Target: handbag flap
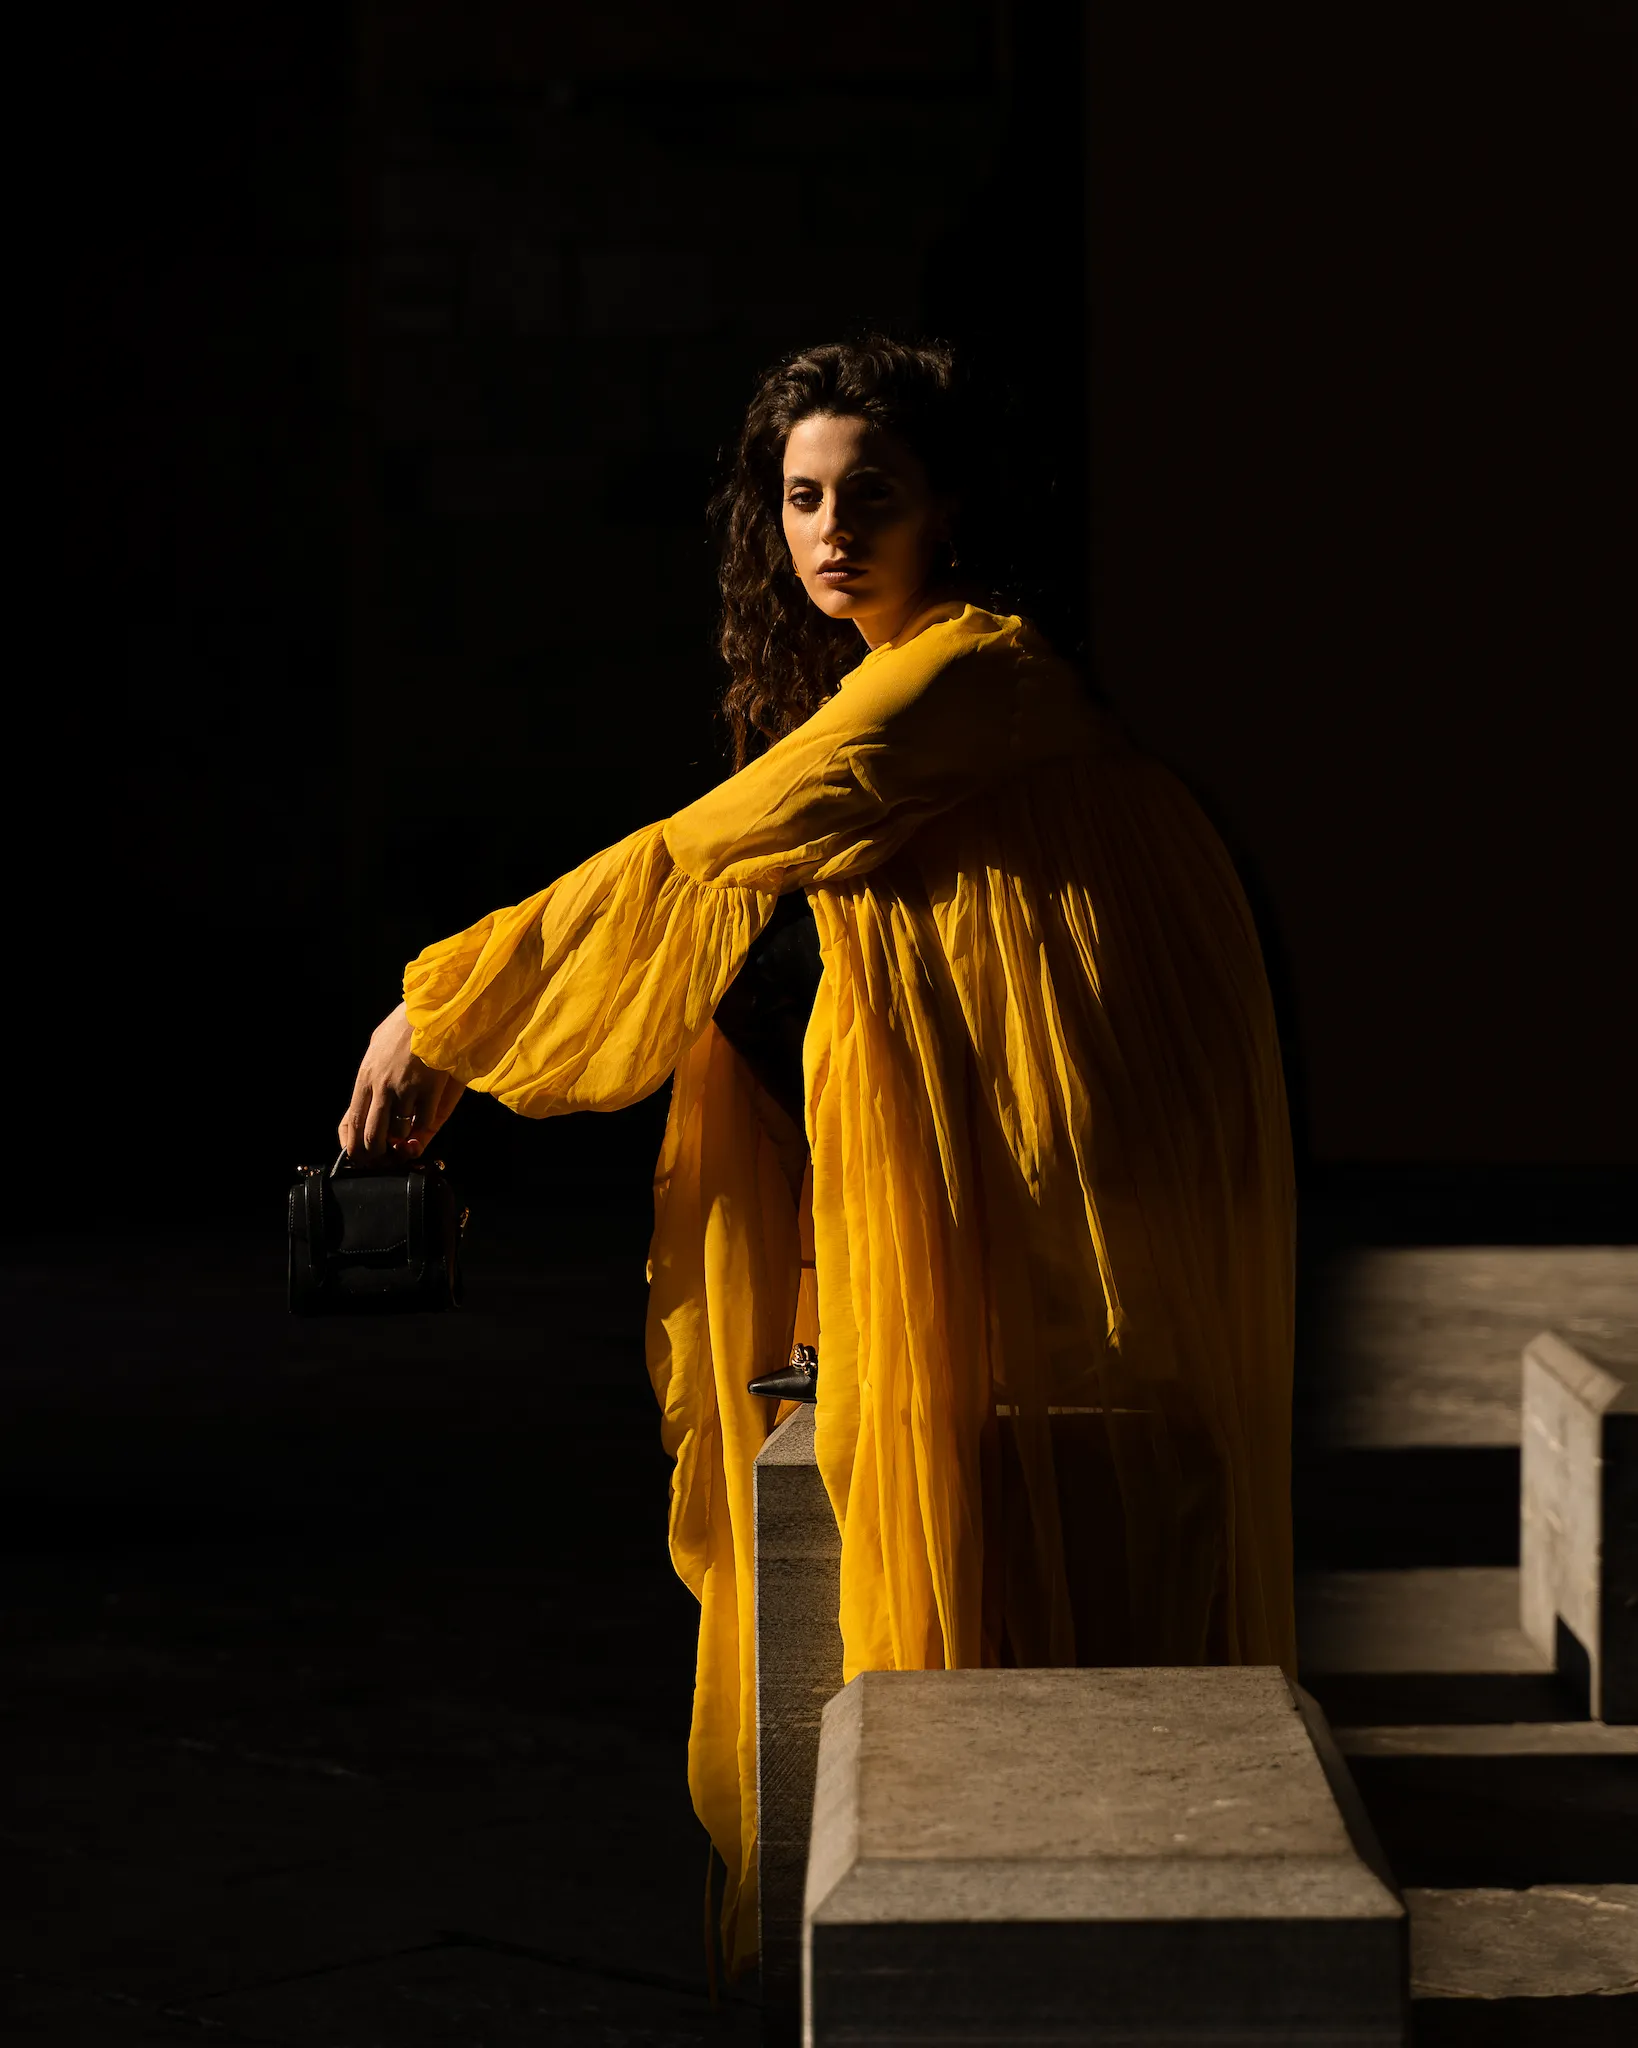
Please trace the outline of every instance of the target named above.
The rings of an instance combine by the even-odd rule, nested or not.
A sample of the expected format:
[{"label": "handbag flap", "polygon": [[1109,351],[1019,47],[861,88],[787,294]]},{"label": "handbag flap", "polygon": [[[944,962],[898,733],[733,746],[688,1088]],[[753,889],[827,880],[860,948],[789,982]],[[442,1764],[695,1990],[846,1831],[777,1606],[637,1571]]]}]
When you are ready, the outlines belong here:
[{"label": "handbag flap", "polygon": [[324,1205],[327,1213],[326,1250],[331,1256],[406,1255],[411,1249],[411,1210],[415,1203],[415,1182],[420,1176],[390,1174],[337,1177],[326,1185]]}]

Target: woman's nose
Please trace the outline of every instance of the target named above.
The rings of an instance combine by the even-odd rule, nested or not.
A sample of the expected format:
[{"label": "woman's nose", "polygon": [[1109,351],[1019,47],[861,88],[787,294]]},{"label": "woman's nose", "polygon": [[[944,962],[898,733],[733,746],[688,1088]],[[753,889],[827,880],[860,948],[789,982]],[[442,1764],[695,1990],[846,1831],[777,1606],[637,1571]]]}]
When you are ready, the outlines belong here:
[{"label": "woman's nose", "polygon": [[822,537],[827,543],[845,537],[851,537],[851,526],[845,518],[842,507],[838,499],[827,495],[824,507],[824,517],[822,523]]}]

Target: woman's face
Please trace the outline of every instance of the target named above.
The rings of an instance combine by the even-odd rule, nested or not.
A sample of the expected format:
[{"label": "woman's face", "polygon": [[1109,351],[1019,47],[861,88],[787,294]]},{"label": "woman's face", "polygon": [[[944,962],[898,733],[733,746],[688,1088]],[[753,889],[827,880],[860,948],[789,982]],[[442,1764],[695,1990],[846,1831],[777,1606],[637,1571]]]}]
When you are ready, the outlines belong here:
[{"label": "woman's face", "polygon": [[949,534],[949,507],[932,494],[921,460],[896,436],[859,417],[815,415],[800,421],[791,431],[784,450],[783,528],[794,566],[811,600],[830,617],[855,621],[869,647],[893,637],[923,605]]}]

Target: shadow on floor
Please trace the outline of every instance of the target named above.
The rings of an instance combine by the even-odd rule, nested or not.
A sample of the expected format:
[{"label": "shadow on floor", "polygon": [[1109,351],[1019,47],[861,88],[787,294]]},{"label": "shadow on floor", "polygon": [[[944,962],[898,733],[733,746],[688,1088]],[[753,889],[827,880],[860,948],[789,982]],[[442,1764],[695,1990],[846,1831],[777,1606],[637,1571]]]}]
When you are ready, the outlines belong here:
[{"label": "shadow on floor", "polygon": [[707,1846],[687,1799],[685,1759],[697,1610],[665,1556],[667,1463],[641,1354],[647,1215],[637,1203],[604,1212],[494,1220],[472,1243],[469,1310],[448,1318],[299,1323],[285,1316],[280,1234],[201,1233],[185,1245],[30,1244],[7,1273],[9,1354],[0,1374],[0,1540],[4,1542],[5,1986],[7,2040],[313,2043],[688,2043],[757,2037],[754,1993],[711,2007],[701,1932]]}]

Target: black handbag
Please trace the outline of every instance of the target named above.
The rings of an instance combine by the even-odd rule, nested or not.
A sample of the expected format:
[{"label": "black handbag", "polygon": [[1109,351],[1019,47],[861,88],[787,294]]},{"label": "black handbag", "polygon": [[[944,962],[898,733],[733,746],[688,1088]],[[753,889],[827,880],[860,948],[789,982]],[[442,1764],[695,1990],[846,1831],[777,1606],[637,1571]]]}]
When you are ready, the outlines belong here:
[{"label": "black handbag", "polygon": [[344,1152],[330,1168],[301,1167],[289,1194],[288,1308],[299,1315],[441,1311],[460,1306],[462,1298],[461,1247],[468,1214],[440,1160],[395,1161],[384,1169],[351,1166]]}]

